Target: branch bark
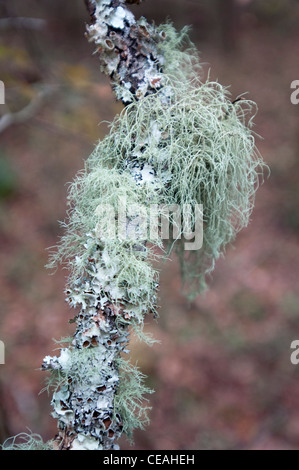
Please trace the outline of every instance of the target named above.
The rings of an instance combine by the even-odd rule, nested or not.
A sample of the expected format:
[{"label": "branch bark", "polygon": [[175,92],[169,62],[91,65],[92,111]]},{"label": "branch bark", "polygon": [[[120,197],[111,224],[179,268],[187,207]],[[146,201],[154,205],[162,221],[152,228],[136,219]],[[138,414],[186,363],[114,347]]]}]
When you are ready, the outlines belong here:
[{"label": "branch bark", "polygon": [[[71,307],[82,307],[76,318],[76,331],[70,346],[61,350],[59,357],[45,357],[42,368],[50,371],[59,384],[52,397],[53,417],[57,419],[59,432],[54,441],[54,448],[61,450],[97,450],[118,449],[117,441],[123,430],[123,418],[115,408],[115,398],[119,388],[120,381],[119,362],[122,354],[126,349],[129,338],[130,316],[126,310],[126,297],[112,292],[118,289],[113,284],[116,273],[111,274],[108,268],[102,274],[103,249],[98,245],[89,259],[85,268],[86,276],[81,278],[67,291],[68,301]],[[86,4],[91,18],[91,23],[87,28],[87,36],[90,41],[95,43],[100,62],[100,69],[111,78],[117,97],[127,104],[135,98],[140,99],[146,95],[155,92],[161,85],[161,69],[164,59],[157,53],[157,43],[164,39],[143,19],[137,21],[127,8],[124,0],[87,0]],[[109,279],[109,286],[105,288],[103,278]],[[130,220],[126,221],[126,230],[130,231]],[[136,245],[134,250],[140,253],[141,247]],[[133,0],[126,3],[140,3]],[[120,272],[124,266],[118,267]],[[132,180],[137,183],[132,174]],[[93,238],[90,233],[87,238]]]},{"label": "branch bark", "polygon": [[26,29],[39,31],[41,30],[46,26],[47,22],[43,19],[38,18],[20,17],[6,17],[8,18],[4,18],[0,19],[0,30],[13,28],[18,29]]},{"label": "branch bark", "polygon": [[[91,18],[91,23],[87,28],[87,39],[96,45],[95,52],[99,54],[101,71],[110,76],[114,85],[117,98],[128,104],[135,96],[138,100],[150,93],[154,92],[161,87],[161,73],[164,60],[157,50],[157,44],[164,38],[157,33],[156,29],[143,18],[137,21],[127,7],[125,0],[112,0],[108,1],[86,0],[87,7]],[[140,3],[133,0],[127,3]],[[125,89],[116,87],[120,85]]]}]

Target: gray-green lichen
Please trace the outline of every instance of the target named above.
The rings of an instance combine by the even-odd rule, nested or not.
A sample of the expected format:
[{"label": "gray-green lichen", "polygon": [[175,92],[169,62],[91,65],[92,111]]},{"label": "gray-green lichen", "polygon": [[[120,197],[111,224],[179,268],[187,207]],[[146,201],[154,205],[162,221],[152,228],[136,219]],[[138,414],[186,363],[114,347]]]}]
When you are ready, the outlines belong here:
[{"label": "gray-green lichen", "polygon": [[146,376],[135,366],[129,361],[120,358],[118,361],[119,372],[120,376],[118,392],[115,397],[114,406],[114,413],[122,417],[124,426],[123,431],[132,441],[133,430],[137,428],[144,429],[145,426],[149,424],[149,418],[148,413],[152,407],[145,405],[145,401],[149,401],[145,397],[149,394],[153,393],[153,390],[146,386],[145,383]]},{"label": "gray-green lichen", "polygon": [[9,438],[4,442],[2,446],[0,446],[2,450],[7,451],[5,450],[12,451],[30,451],[53,450],[52,441],[44,442],[42,438],[39,434],[33,433],[30,431],[27,433],[24,432]]},{"label": "gray-green lichen", "polygon": [[[44,368],[51,370],[56,379],[66,378],[53,394],[53,415],[59,422],[61,448],[88,449],[117,448],[116,441],[124,430],[130,436],[134,428],[143,426],[147,421],[146,412],[148,407],[142,405],[143,395],[149,391],[143,382],[142,374],[120,358],[126,350],[130,328],[138,329],[141,336],[145,315],[150,312],[156,313],[159,276],[155,263],[173,248],[179,256],[183,274],[192,293],[200,291],[205,284],[206,277],[214,268],[215,261],[240,230],[248,224],[253,207],[255,194],[263,171],[263,162],[255,147],[255,138],[252,128],[256,105],[250,100],[241,100],[232,104],[228,90],[217,82],[203,81],[199,78],[200,64],[196,50],[189,42],[186,29],[179,33],[169,24],[155,28],[155,35],[164,39],[156,43],[157,54],[164,58],[159,84],[154,93],[146,91],[136,96],[124,82],[118,80],[115,84],[117,95],[130,103],[111,124],[109,133],[97,146],[81,171],[70,186],[68,218],[64,223],[65,232],[49,263],[51,267],[62,261],[70,271],[67,299],[71,307],[80,309],[76,318],[77,328],[71,347],[62,349],[59,357],[45,357]],[[203,204],[204,229],[202,249],[186,252],[182,238],[165,244],[162,236],[154,237],[148,232],[142,232],[140,219],[136,225],[134,216],[127,213],[122,227],[126,236],[108,237],[111,221],[120,222],[119,206],[124,201],[127,206],[157,207],[159,214],[163,215],[163,207],[188,205],[192,208]],[[105,10],[110,26],[115,29],[132,26],[131,16],[126,19],[122,10],[112,12]],[[96,22],[89,32],[98,41],[110,31]],[[127,236],[135,229],[144,235],[138,238]],[[103,208],[109,208],[113,219],[104,216]],[[110,5],[108,1],[97,2],[99,8]],[[109,65],[109,57],[113,59],[112,48],[105,59]],[[191,215],[191,226],[195,226],[195,218]],[[181,47],[185,42],[187,50]]]},{"label": "gray-green lichen", "polygon": [[[223,251],[226,245],[234,240],[236,234],[248,224],[254,203],[254,198],[263,170],[263,163],[255,146],[255,136],[252,128],[256,107],[254,102],[242,99],[232,106],[228,90],[217,82],[202,82],[198,75],[199,64],[196,52],[189,48],[188,53],[177,48],[186,38],[186,30],[178,34],[170,24],[161,26],[167,38],[161,47],[166,59],[164,70],[164,86],[162,90],[133,102],[112,122],[109,134],[100,142],[86,163],[85,169],[80,173],[70,187],[69,196],[69,219],[65,224],[66,232],[51,262],[66,260],[76,276],[84,272],[84,266],[91,253],[102,241],[86,237],[86,233],[90,233],[105,221],[100,219],[96,210],[99,205],[111,205],[117,210],[117,204],[122,197],[126,198],[127,204],[190,205],[202,204],[204,212],[204,243],[202,249],[192,253],[191,261],[183,269],[190,272],[198,282],[198,288],[204,284],[206,275],[214,268],[214,263]],[[146,247],[142,253],[134,251],[135,241],[107,240],[102,250],[122,268],[113,280],[121,287],[125,282],[140,289],[145,295],[155,284],[155,274],[150,266],[144,264],[143,260],[154,258],[158,254],[151,248]],[[143,180],[142,172],[147,167],[151,168],[151,178],[136,186],[136,173]],[[183,245],[179,240],[175,247],[183,262]],[[129,301],[135,302],[141,299],[139,292],[135,296],[126,291]],[[146,239],[161,248],[163,239]],[[147,298],[149,305],[151,296]]]}]

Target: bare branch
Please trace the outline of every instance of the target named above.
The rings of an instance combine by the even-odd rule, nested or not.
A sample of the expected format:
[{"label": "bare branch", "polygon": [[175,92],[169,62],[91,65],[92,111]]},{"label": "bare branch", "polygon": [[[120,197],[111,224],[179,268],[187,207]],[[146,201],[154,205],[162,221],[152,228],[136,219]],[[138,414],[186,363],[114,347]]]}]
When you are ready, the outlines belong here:
[{"label": "bare branch", "polygon": [[39,110],[44,102],[46,97],[53,93],[53,87],[47,87],[39,92],[24,108],[17,112],[13,113],[9,112],[3,115],[0,119],[0,133],[4,132],[9,126],[16,124],[21,124],[32,118]]},{"label": "bare branch", "polygon": [[24,29],[37,30],[39,31],[43,29],[47,23],[44,19],[37,18],[21,17],[7,17],[9,18],[4,18],[0,19],[0,29],[12,29],[10,28],[19,29]]}]

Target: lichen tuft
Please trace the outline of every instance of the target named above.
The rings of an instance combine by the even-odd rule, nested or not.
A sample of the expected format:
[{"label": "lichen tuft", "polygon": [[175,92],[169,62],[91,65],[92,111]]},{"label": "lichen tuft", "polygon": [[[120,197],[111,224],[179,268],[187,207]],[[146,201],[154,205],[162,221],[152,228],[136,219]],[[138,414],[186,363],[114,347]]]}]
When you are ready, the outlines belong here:
[{"label": "lichen tuft", "polygon": [[30,451],[53,450],[53,446],[51,441],[44,442],[41,436],[30,431],[29,433],[22,432],[16,435],[5,440],[5,441],[1,447],[4,451],[8,450],[9,451]]},{"label": "lichen tuft", "polygon": [[[100,302],[108,301],[120,306],[124,314],[119,320],[142,329],[144,317],[149,311],[155,312],[157,300],[158,278],[159,273],[153,262],[174,251],[179,259],[188,294],[194,296],[205,287],[207,277],[213,270],[217,259],[234,240],[238,232],[248,225],[254,204],[255,193],[263,177],[264,163],[256,148],[253,121],[257,108],[253,101],[244,99],[232,103],[228,89],[217,82],[201,80],[201,66],[196,49],[189,41],[187,28],[178,33],[170,23],[159,27],[159,31],[166,39],[158,46],[165,59],[163,71],[163,87],[155,93],[133,101],[111,122],[109,134],[98,144],[82,170],[70,185],[68,218],[63,224],[65,232],[58,246],[50,257],[50,268],[64,262],[70,271],[70,287],[77,286],[83,291],[77,297],[83,305],[87,290],[82,287],[88,282],[94,284]],[[164,207],[174,205],[181,207],[188,205],[193,209],[199,204],[203,206],[203,243],[201,249],[186,252],[183,239],[165,241],[161,235],[152,239],[149,231],[141,239],[106,236],[112,221],[119,222],[119,203],[125,200],[127,205],[157,206],[160,216]],[[142,383],[140,372],[125,362],[120,362],[123,371],[115,401],[115,406],[122,418],[125,432],[130,435],[133,428],[141,425],[146,420],[144,410],[140,405],[143,395],[149,391]],[[114,218],[105,218],[99,208],[109,207]],[[193,210],[189,214],[192,230],[197,226]],[[125,230],[129,230],[135,219],[127,215]],[[170,216],[169,222],[175,224]]]}]

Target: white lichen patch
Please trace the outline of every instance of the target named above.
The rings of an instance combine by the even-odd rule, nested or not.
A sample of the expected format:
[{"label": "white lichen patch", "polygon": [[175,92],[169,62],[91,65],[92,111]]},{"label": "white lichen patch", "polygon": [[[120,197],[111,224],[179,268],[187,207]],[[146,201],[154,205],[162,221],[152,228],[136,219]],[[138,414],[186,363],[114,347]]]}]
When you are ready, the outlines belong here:
[{"label": "white lichen patch", "polygon": [[135,166],[133,167],[131,172],[133,177],[136,181],[137,184],[152,183],[154,183],[156,179],[155,177],[155,173],[154,168],[150,165],[146,163],[142,167]]},{"label": "white lichen patch", "polygon": [[[119,29],[123,29],[125,25],[124,21],[126,18],[129,19],[128,10],[126,10],[122,7],[120,6],[113,10],[108,19],[110,25],[114,28]],[[130,19],[132,23],[132,16],[134,15],[130,15]],[[133,20],[134,22],[134,18],[133,16]]]},{"label": "white lichen patch", "polygon": [[98,439],[92,437],[87,435],[82,434],[78,434],[76,438],[72,443],[71,450],[102,450],[102,446],[99,443]]},{"label": "white lichen patch", "polygon": [[58,361],[62,369],[66,369],[69,367],[71,359],[71,354],[69,349],[65,348],[61,349],[60,355],[58,359]]}]

